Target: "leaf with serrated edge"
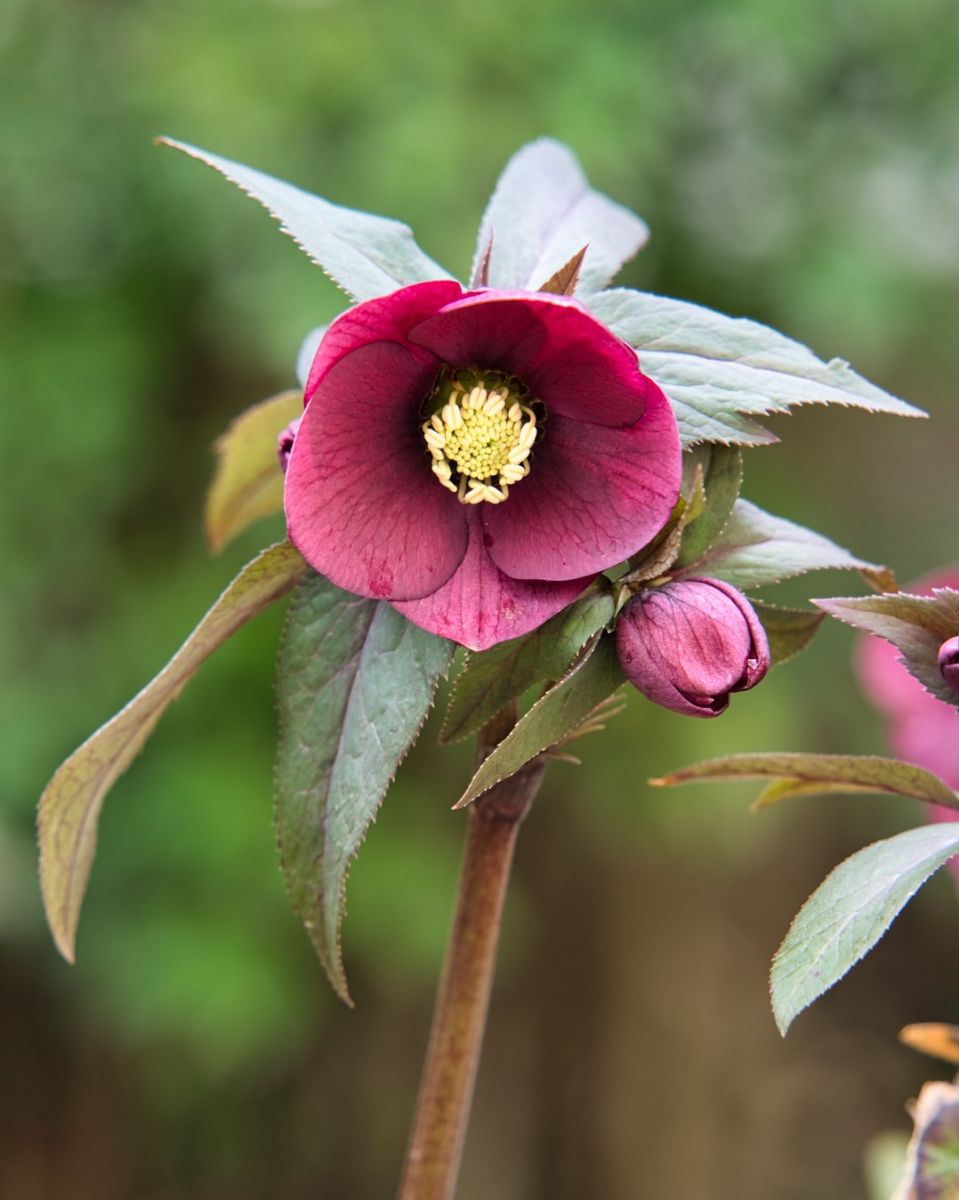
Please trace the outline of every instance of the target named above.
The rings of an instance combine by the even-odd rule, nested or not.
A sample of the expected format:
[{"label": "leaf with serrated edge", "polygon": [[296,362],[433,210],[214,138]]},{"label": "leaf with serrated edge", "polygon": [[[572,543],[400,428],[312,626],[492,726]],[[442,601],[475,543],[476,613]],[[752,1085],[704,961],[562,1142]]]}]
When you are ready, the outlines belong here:
[{"label": "leaf with serrated edge", "polygon": [[588,246],[579,278],[578,294],[597,293],[648,240],[649,229],[638,216],[591,188],[574,154],[566,146],[549,139],[539,139],[520,149],[509,161],[497,183],[481,223],[471,278],[478,279],[481,261],[488,252],[488,285],[505,289],[534,289],[573,257],[582,246]]},{"label": "leaf with serrated edge", "polygon": [[181,151],[215,169],[267,209],[308,256],[346,293],[357,301],[368,300],[418,282],[450,278],[449,274],[418,247],[409,228],[400,222],[336,205],[262,172],[168,137],[159,139],[160,143]]},{"label": "leaf with serrated edge", "polygon": [[671,787],[688,783],[732,779],[781,779],[797,786],[764,793],[767,802],[789,794],[827,794],[834,790],[901,795],[937,805],[959,809],[959,798],[939,777],[923,769],[898,760],[869,756],[852,756],[797,753],[762,753],[724,756],[708,760],[676,770],[659,779],[649,780],[653,786]]},{"label": "leaf with serrated edge", "polygon": [[678,559],[679,567],[694,561],[716,541],[728,522],[742,486],[742,453],[738,448],[715,445],[703,445],[686,453],[683,473],[694,478],[697,468],[702,474],[702,486],[705,493],[705,507],[692,519],[688,519],[684,527],[682,549]]},{"label": "leaf with serrated edge", "polygon": [[913,829],[866,847],[835,868],[799,911],[774,959],[770,976],[772,1003],[777,1026],[784,1036],[795,1017],[842,978],[876,944],[917,889],[959,850],[959,824],[945,823]]},{"label": "leaf with serrated edge", "polygon": [[533,684],[562,677],[583,647],[613,617],[613,601],[609,592],[594,589],[571,606],[525,637],[502,643],[482,652],[469,653],[457,678],[440,737],[442,743],[452,743],[477,732],[508,702],[519,697]]},{"label": "leaf with serrated edge", "polygon": [[41,797],[38,818],[41,882],[47,918],[58,949],[68,961],[73,962],[77,922],[95,851],[98,818],[107,792],[140,751],[165,710],[206,659],[244,624],[290,590],[306,569],[304,561],[293,547],[284,542],[263,552],[240,572],[163,670],[115,716],[78,748],[59,768]]},{"label": "leaf with serrated edge", "polygon": [[811,602],[834,617],[858,629],[881,637],[898,648],[902,656],[900,660],[931,694],[953,707],[959,703],[955,693],[944,680],[938,664],[938,651],[943,642],[959,634],[959,592],[946,588],[934,590],[931,596],[917,596],[906,593],[898,593],[885,596],[817,599]]},{"label": "leaf with serrated edge", "polygon": [[639,352],[641,368],[662,387],[673,405],[685,447],[705,441],[745,445],[770,443],[778,440],[753,417],[789,411],[794,406],[809,404],[839,404],[873,412],[916,417],[925,414],[867,381],[842,360],[821,361],[808,348],[755,321],[733,318],[695,304],[627,289],[614,289],[588,299],[597,318]]},{"label": "leaf with serrated edge", "polygon": [[566,676],[540,698],[520,720],[510,733],[481,764],[455,808],[465,807],[498,782],[513,775],[543,751],[560,742],[581,725],[586,717],[625,682],[616,654],[614,639],[604,635],[592,652],[576,663]]},{"label": "leaf with serrated edge", "polygon": [[751,604],[765,630],[770,650],[771,665],[780,665],[790,660],[802,651],[811,641],[822,624],[824,614],[808,610],[784,608],[751,600]]},{"label": "leaf with serrated edge", "polygon": [[345,886],[349,868],[401,761],[415,740],[431,706],[436,685],[449,668],[453,645],[415,626],[386,603],[358,597],[338,589],[318,575],[309,574],[294,596],[277,665],[277,686],[280,732],[277,754],[275,816],[281,866],[294,910],[301,917],[337,995],[350,1004],[340,949],[340,929],[345,909]]},{"label": "leaf with serrated edge", "polygon": [[290,390],[251,407],[235,419],[216,443],[217,466],[207,497],[205,509],[205,526],[208,545],[216,553],[256,520],[281,510],[283,506],[283,474],[278,460],[277,441],[279,434],[303,411],[302,395]]},{"label": "leaf with serrated edge", "polygon": [[785,519],[765,512],[749,502],[739,499],[719,537],[695,562],[688,563],[676,577],[710,576],[744,589],[772,584],[810,571],[824,569],[856,569],[874,586],[885,588],[895,587],[895,580],[885,567],[863,561],[821,535]]}]

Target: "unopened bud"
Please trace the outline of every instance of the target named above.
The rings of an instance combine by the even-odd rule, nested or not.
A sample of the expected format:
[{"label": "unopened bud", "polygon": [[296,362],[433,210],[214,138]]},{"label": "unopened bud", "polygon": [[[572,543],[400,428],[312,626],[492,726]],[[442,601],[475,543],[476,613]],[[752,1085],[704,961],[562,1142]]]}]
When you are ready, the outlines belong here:
[{"label": "unopened bud", "polygon": [[954,693],[959,697],[959,636],[950,639],[943,643],[939,650],[938,661],[940,671],[945,681]]}]

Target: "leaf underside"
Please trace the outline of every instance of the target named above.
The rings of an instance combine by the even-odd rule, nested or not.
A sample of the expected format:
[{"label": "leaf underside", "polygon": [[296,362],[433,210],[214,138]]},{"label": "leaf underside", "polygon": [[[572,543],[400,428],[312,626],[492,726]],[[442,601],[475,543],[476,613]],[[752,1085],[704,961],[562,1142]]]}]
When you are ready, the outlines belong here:
[{"label": "leaf underside", "polygon": [[284,542],[263,552],[240,572],[163,670],[115,716],[78,748],[59,768],[41,797],[38,818],[41,884],[48,922],[59,950],[67,960],[73,962],[77,923],[95,851],[98,820],[107,791],[137,755],[166,709],[205,660],[245,623],[291,589],[305,570],[305,564],[295,548]]},{"label": "leaf underside", "polygon": [[281,866],[292,904],[305,926],[338,996],[351,1003],[340,950],[340,929],[345,910],[345,886],[349,868],[403,757],[412,745],[431,706],[436,685],[449,668],[453,645],[415,626],[386,603],[350,595],[311,572],[302,583],[293,600],[277,666],[277,692],[280,729],[276,767],[275,819]]}]

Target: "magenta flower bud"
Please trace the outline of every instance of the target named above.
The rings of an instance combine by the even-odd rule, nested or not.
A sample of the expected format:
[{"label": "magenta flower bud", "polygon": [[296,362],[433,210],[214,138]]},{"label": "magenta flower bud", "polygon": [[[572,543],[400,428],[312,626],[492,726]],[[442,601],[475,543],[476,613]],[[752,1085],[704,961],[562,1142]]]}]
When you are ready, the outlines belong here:
[{"label": "magenta flower bud", "polygon": [[301,417],[291,422],[279,435],[277,443],[278,456],[281,469],[286,472],[296,433],[302,419]]},{"label": "magenta flower bud", "polygon": [[636,595],[625,608],[616,629],[618,655],[624,672],[637,689],[655,703],[686,715],[706,718],[720,715],[728,706],[730,692],[749,690],[764,677],[771,661],[766,633],[748,600],[731,585],[717,580],[704,578],[675,581]]},{"label": "magenta flower bud", "polygon": [[944,679],[954,693],[959,697],[959,636],[950,639],[943,643],[938,654],[939,669]]}]

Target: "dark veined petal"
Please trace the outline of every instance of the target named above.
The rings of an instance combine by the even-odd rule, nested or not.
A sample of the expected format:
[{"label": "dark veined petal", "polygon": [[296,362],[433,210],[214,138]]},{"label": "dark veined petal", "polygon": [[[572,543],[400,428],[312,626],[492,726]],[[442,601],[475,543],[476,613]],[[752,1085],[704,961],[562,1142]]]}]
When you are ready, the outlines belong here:
[{"label": "dark veined petal", "polygon": [[656,535],[668,519],[678,496],[681,477],[681,460],[676,423],[666,397],[652,384],[643,420],[625,429],[591,424],[550,414],[534,447],[530,475],[511,488],[507,502],[495,506],[485,505],[483,516],[490,556],[499,568],[514,578],[562,580],[598,573],[628,558]]},{"label": "dark veined petal", "polygon": [[640,370],[635,352],[623,343],[574,299],[547,294],[500,292],[490,289],[463,295],[410,330],[409,340],[426,348],[454,367],[474,366],[514,373],[547,408],[549,412],[605,425],[632,425],[643,415],[650,383]]},{"label": "dark veined petal", "polygon": [[500,642],[520,636],[536,628],[573,601],[591,580],[587,578],[555,583],[511,579],[497,569],[484,548],[481,520],[475,507],[468,508],[470,530],[469,547],[461,564],[446,584],[430,595],[418,600],[395,603],[396,609],[422,628],[476,650],[482,650]]},{"label": "dark veined petal", "polygon": [[453,280],[439,280],[413,285],[363,303],[346,311],[332,323],[321,341],[309,371],[304,394],[307,403],[328,371],[345,356],[363,346],[378,342],[395,342],[406,346],[418,358],[422,351],[409,345],[407,335],[411,328],[461,294],[461,287]]},{"label": "dark veined petal", "polygon": [[431,471],[418,421],[419,405],[431,387],[436,364],[421,360],[396,342],[383,341],[366,345],[341,358],[325,372],[306,409],[291,451],[285,485],[285,505],[289,536],[308,563],[338,586],[357,594],[386,599],[414,599],[433,593],[449,579],[467,552],[467,523],[465,511],[455,495],[439,486]]}]

